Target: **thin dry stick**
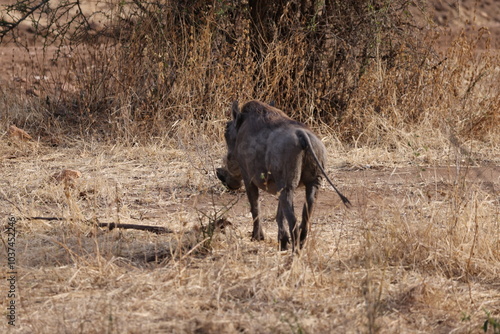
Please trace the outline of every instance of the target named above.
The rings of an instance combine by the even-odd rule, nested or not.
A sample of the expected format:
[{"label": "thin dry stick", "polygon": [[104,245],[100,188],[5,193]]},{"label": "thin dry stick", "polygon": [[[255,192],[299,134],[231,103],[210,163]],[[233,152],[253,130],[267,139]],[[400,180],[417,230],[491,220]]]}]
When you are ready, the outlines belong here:
[{"label": "thin dry stick", "polygon": [[478,236],[479,226],[477,216],[477,196],[475,202],[474,215],[475,225],[473,242],[471,247],[469,257],[467,263],[467,268],[466,272],[467,276],[467,281],[471,303],[471,304],[475,304],[472,296],[472,289],[470,281],[470,275],[471,277],[470,271],[471,261],[474,251]]}]

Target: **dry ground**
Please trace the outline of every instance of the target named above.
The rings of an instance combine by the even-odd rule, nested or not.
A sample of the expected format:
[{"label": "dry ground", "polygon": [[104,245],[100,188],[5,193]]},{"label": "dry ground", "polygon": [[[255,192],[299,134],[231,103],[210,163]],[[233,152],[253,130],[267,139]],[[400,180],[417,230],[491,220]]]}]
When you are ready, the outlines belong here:
[{"label": "dry ground", "polygon": [[[265,194],[261,199],[266,237],[264,242],[250,242],[251,222],[244,192],[228,193],[216,180],[213,169],[220,164],[225,144],[210,145],[201,137],[194,150],[176,148],[178,144],[165,142],[156,146],[129,148],[82,142],[66,148],[53,148],[41,143],[12,141],[5,136],[0,139],[0,218],[3,226],[7,225],[9,216],[16,216],[17,318],[15,332],[24,333],[74,332],[97,333],[175,332],[180,333],[271,333],[368,332],[375,330],[391,333],[412,332],[460,333],[480,331],[489,314],[498,322],[500,315],[500,233],[499,216],[500,158],[498,151],[471,159],[451,150],[448,157],[394,157],[394,153],[360,149],[343,150],[330,143],[328,171],[355,206],[346,210],[331,189],[325,187],[320,193],[309,242],[300,256],[277,251],[275,214],[276,198]],[[131,230],[108,230],[91,226],[96,219],[101,222],[137,223],[170,227],[175,233],[163,235]],[[233,224],[207,241],[198,228],[223,215]],[[78,169],[83,175],[72,184],[59,183],[50,177],[64,168]],[[25,220],[33,216],[62,217],[64,221]],[[6,284],[2,283],[2,310],[6,305]],[[6,259],[1,257],[1,277],[7,273]],[[296,208],[300,207],[303,195],[301,190],[296,197]],[[7,327],[6,321],[1,321],[1,332]]]}]

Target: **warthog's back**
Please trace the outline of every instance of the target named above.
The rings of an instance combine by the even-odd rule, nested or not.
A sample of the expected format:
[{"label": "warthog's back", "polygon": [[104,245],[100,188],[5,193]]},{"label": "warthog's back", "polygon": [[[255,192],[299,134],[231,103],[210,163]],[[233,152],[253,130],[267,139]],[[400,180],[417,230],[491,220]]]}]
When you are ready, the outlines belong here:
[{"label": "warthog's back", "polygon": [[311,155],[304,150],[304,145],[301,139],[301,135],[307,136],[321,164],[324,164],[325,148],[319,139],[303,124],[291,119],[278,109],[269,106],[258,101],[252,101],[244,105],[237,121],[237,127],[238,131],[234,153],[243,173],[247,175],[258,187],[271,193],[276,193],[286,186],[295,188],[300,184],[321,177],[321,172]]},{"label": "warthog's back", "polygon": [[263,128],[270,129],[278,127],[289,126],[295,125],[302,128],[307,128],[307,126],[302,123],[293,120],[282,111],[259,101],[254,100],[247,103],[243,106],[236,125],[237,129],[245,122],[249,125],[255,127],[251,129],[255,132]]}]

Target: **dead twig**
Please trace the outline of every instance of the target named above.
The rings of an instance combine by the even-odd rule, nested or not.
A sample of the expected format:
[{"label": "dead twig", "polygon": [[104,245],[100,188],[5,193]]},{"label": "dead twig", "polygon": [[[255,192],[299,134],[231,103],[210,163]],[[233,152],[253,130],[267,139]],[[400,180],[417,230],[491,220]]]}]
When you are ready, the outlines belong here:
[{"label": "dead twig", "polygon": [[[158,234],[164,234],[173,233],[174,231],[168,228],[160,226],[156,226],[136,224],[111,223],[106,223],[96,223],[95,225],[99,227],[107,228],[110,230],[117,228],[127,229],[131,229],[147,231]],[[67,219],[59,217],[41,217],[37,216],[35,217],[29,217],[26,219],[33,220],[58,221],[63,221]]]},{"label": "dead twig", "polygon": [[152,232],[158,234],[163,234],[172,233],[174,232],[170,229],[165,227],[158,226],[144,225],[134,224],[112,223],[97,223],[97,226],[102,227],[106,227],[110,230],[113,230],[114,228],[131,229],[142,230]]}]

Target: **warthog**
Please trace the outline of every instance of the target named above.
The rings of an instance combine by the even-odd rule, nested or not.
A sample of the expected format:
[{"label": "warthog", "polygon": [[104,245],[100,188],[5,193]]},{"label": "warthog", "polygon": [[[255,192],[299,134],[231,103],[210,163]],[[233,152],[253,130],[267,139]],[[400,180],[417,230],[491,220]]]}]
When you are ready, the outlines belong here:
[{"label": "warthog", "polygon": [[[251,209],[253,220],[252,240],[264,240],[264,235],[259,218],[259,188],[273,194],[280,194],[276,219],[278,224],[278,240],[281,250],[286,250],[291,238],[292,250],[298,246],[302,248],[305,241],[310,227],[309,223],[317,193],[323,174],[346,206],[350,205],[349,200],[340,193],[324,171],[324,165],[326,153],[325,147],[318,137],[304,124],[293,120],[277,108],[259,101],[252,101],[245,104],[240,112],[237,100],[232,105],[232,120],[226,124],[225,138],[228,150],[225,160],[225,167],[217,169],[217,177],[229,188],[233,190],[239,189],[244,182]],[[306,192],[306,200],[303,208],[301,225],[297,227],[293,203],[293,191],[300,185],[304,185]],[[289,233],[284,226],[284,217],[288,221]]]}]

